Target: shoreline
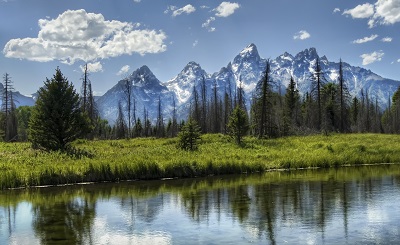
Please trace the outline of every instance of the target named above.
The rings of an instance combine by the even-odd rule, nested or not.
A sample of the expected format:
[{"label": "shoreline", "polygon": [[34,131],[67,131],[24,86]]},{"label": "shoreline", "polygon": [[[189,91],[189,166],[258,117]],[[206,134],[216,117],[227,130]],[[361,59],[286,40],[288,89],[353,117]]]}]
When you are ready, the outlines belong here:
[{"label": "shoreline", "polygon": [[[65,184],[51,185],[31,186],[11,188],[4,189],[0,191],[13,190],[36,189],[41,189],[55,187],[83,186],[90,185],[102,184],[106,184],[110,183],[112,184],[134,182],[160,181],[181,180],[186,180],[204,178],[220,176],[244,175],[246,175],[279,172],[285,172],[311,170],[330,169],[332,168],[314,167],[307,167],[309,168],[285,169],[269,169],[262,172],[256,172],[246,173],[248,172],[230,174],[214,175],[187,177],[178,178],[180,177],[167,178],[153,179],[136,179],[130,180],[110,181],[86,182],[69,183]],[[387,166],[400,165],[400,163],[374,163],[370,164],[350,165],[344,165],[337,167],[331,167],[334,168],[351,168],[355,167],[376,166]]]},{"label": "shoreline", "polygon": [[291,171],[305,169],[331,168],[370,165],[387,165],[400,163],[400,135],[364,134],[336,134],[328,136],[321,135],[305,136],[293,136],[276,139],[257,139],[249,137],[245,139],[244,147],[238,147],[228,136],[217,134],[203,135],[198,151],[189,152],[181,150],[176,147],[177,138],[168,139],[138,138],[127,140],[113,140],[95,141],[79,140],[73,144],[80,152],[88,152],[88,155],[71,156],[58,152],[43,152],[31,149],[30,143],[0,143],[0,154],[3,160],[0,164],[0,190],[31,188],[43,188],[55,186],[85,185],[108,182],[138,181],[147,180],[161,180],[204,177],[222,175],[260,173],[275,171]]}]

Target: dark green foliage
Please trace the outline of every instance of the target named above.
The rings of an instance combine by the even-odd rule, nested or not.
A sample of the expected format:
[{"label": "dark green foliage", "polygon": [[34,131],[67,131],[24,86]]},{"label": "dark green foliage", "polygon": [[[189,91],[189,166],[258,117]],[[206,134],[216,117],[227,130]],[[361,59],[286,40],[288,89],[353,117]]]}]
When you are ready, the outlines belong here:
[{"label": "dark green foliage", "polygon": [[33,107],[27,106],[21,106],[16,109],[16,113],[18,124],[18,132],[19,136],[18,137],[20,141],[27,141],[28,139],[28,131],[30,118],[32,113]]},{"label": "dark green foliage", "polygon": [[246,112],[239,106],[236,106],[231,115],[229,119],[228,125],[229,131],[230,129],[230,134],[235,140],[238,145],[241,145],[243,137],[246,135],[249,129],[248,117]]},{"label": "dark green foliage", "polygon": [[30,136],[30,140],[33,146],[50,150],[68,150],[71,142],[89,132],[90,130],[90,122],[86,115],[82,113],[78,94],[71,83],[64,77],[59,68],[57,68],[56,73],[51,80],[46,79],[43,87],[39,89],[36,104],[33,110],[29,124]]},{"label": "dark green foliage", "polygon": [[300,102],[300,97],[298,89],[296,88],[296,84],[292,76],[289,84],[286,90],[285,98],[284,117],[284,124],[283,135],[287,135],[291,134],[295,127],[301,126],[300,125],[300,115],[301,117],[300,107],[301,103]]},{"label": "dark green foliage", "polygon": [[189,119],[186,124],[182,127],[180,132],[178,135],[179,140],[178,145],[178,147],[184,150],[191,150],[189,151],[197,150],[198,146],[198,140],[200,139],[201,133],[201,129],[198,125],[197,122],[190,118]]}]

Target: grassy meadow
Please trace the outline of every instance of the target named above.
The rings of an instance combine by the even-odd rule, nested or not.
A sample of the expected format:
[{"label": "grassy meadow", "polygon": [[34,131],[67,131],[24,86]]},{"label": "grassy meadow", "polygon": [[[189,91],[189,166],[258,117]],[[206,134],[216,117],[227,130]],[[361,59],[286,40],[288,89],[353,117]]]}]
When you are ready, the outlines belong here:
[{"label": "grassy meadow", "polygon": [[249,137],[245,138],[243,147],[238,147],[230,137],[218,134],[202,136],[198,150],[193,152],[180,150],[176,147],[178,138],[166,139],[140,138],[127,140],[99,141],[92,141],[80,140],[75,142],[76,153],[72,155],[58,152],[46,152],[32,149],[29,143],[0,143],[0,189],[46,185],[68,184],[82,182],[117,181],[139,179],[151,179],[201,176],[253,172],[260,172],[275,169],[293,169],[313,167],[336,167],[346,165],[354,165],[384,163],[400,163],[400,135],[370,134],[335,134],[328,136],[321,135],[307,136],[294,136],[276,139],[269,139],[261,140]]}]

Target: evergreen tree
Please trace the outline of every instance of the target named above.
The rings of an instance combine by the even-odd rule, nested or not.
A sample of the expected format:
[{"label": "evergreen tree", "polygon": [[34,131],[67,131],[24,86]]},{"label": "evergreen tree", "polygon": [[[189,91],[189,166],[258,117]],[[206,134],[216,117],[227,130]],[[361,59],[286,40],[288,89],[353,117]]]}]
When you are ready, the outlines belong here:
[{"label": "evergreen tree", "polygon": [[255,95],[253,99],[251,111],[252,123],[255,127],[254,133],[260,138],[267,136],[267,135],[271,137],[275,134],[274,129],[275,129],[273,115],[272,85],[271,71],[270,66],[270,62],[268,59],[266,66],[265,72],[262,79],[258,82]]},{"label": "evergreen tree", "polygon": [[286,90],[285,98],[284,119],[284,135],[286,135],[296,127],[300,126],[300,97],[299,92],[296,87],[296,84],[292,76],[289,83],[289,84]]},{"label": "evergreen tree", "polygon": [[338,79],[340,103],[340,124],[339,128],[340,132],[348,132],[350,129],[349,111],[348,104],[349,97],[350,98],[348,89],[346,83],[344,79],[343,70],[343,66],[342,61],[340,58],[339,69],[339,75]]},{"label": "evergreen tree", "polygon": [[59,68],[57,68],[56,73],[51,80],[46,79],[43,87],[39,89],[36,104],[32,112],[31,118],[29,123],[30,137],[33,146],[43,148],[49,150],[68,150],[72,141],[82,136],[90,131],[90,125],[89,120],[86,115],[82,113],[79,99],[79,95],[75,90],[72,84],[64,77]]},{"label": "evergreen tree", "polygon": [[317,58],[316,61],[313,74],[311,74],[311,82],[312,80],[311,89],[311,94],[316,102],[317,106],[317,116],[315,124],[315,126],[317,130],[321,129],[322,123],[322,112],[323,108],[322,101],[322,88],[326,81],[325,76],[324,78],[324,73],[321,68],[319,58]]},{"label": "evergreen tree", "polygon": [[179,140],[178,142],[178,146],[180,149],[194,151],[192,150],[197,150],[198,146],[198,141],[200,138],[201,134],[201,130],[196,121],[191,118],[190,117],[186,124],[183,125],[178,135]]},{"label": "evergreen tree", "polygon": [[118,106],[118,114],[115,126],[115,137],[118,139],[126,138],[127,128],[124,117],[124,113],[122,107],[121,101],[119,101]]},{"label": "evergreen tree", "polygon": [[231,116],[230,117],[228,125],[229,131],[230,129],[230,134],[235,140],[238,145],[241,145],[243,137],[246,135],[249,129],[248,117],[246,111],[241,108],[241,107],[237,105],[233,111]]}]

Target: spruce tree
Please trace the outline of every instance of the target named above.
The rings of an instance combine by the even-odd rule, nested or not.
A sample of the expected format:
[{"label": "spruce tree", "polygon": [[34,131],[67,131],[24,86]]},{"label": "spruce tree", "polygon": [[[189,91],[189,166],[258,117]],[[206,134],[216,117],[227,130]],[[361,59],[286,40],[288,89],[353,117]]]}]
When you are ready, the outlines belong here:
[{"label": "spruce tree", "polygon": [[198,140],[200,139],[201,133],[201,129],[198,125],[196,121],[191,118],[189,118],[189,119],[185,125],[181,128],[181,130],[178,135],[179,140],[178,143],[178,147],[184,150],[191,150],[189,151],[197,150],[198,146]]},{"label": "spruce tree", "polygon": [[246,112],[244,109],[237,105],[233,111],[232,114],[229,119],[228,127],[230,131],[230,134],[235,140],[238,145],[241,145],[243,137],[246,135],[249,129],[248,117]]},{"label": "spruce tree", "polygon": [[90,131],[90,122],[86,115],[82,112],[80,104],[79,95],[75,90],[73,86],[61,72],[57,67],[56,73],[51,80],[46,79],[43,87],[38,90],[38,97],[29,123],[30,133],[30,140],[33,146],[49,150],[68,150],[72,142]]}]

